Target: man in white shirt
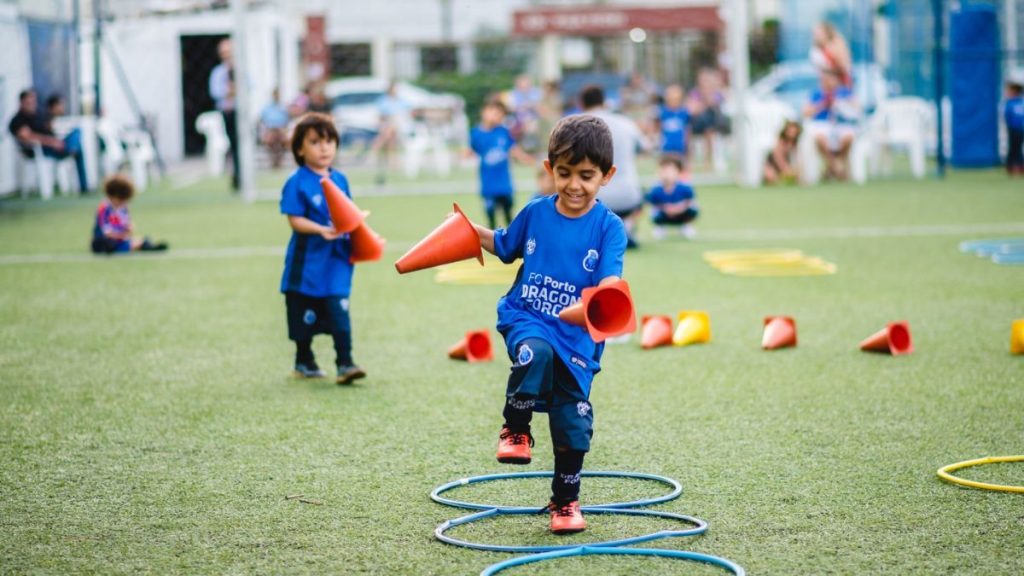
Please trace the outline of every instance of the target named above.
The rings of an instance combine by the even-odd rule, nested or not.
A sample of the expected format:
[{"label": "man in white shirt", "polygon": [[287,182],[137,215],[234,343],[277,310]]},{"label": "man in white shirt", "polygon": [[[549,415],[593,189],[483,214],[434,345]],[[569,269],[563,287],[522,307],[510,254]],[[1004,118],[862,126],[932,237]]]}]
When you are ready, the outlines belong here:
[{"label": "man in white shirt", "polygon": [[237,120],[235,110],[235,83],[231,39],[224,39],[218,45],[218,55],[221,61],[211,72],[209,79],[209,92],[224,119],[224,124],[230,146],[232,162],[232,189],[237,191],[239,186],[239,169],[237,143]]}]

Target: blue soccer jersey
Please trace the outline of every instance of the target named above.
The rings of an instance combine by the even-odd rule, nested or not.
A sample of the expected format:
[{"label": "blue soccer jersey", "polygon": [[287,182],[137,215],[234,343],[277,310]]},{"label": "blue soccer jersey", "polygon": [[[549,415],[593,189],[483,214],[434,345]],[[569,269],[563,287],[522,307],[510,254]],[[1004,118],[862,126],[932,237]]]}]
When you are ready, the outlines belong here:
[{"label": "blue soccer jersey", "polygon": [[662,152],[684,154],[686,150],[685,133],[690,116],[688,109],[684,107],[674,109],[662,106],[659,112],[659,116],[662,138]]},{"label": "blue soccer jersey", "polygon": [[516,144],[508,129],[503,126],[498,126],[488,130],[479,126],[472,129],[470,136],[470,146],[480,159],[480,166],[479,170],[481,194],[485,197],[506,196],[514,195],[509,162],[509,151]]},{"label": "blue soccer jersey", "polygon": [[[281,292],[297,292],[311,297],[345,296],[350,295],[353,265],[349,263],[350,241],[346,235],[331,242],[316,234],[303,234],[293,231],[286,254],[284,271],[281,283]],[[332,224],[320,183],[321,176],[302,165],[285,183],[280,203],[281,214],[304,217],[326,227]],[[343,174],[332,169],[329,177],[346,195],[351,196],[347,179]]]},{"label": "blue soccer jersey", "polygon": [[661,183],[655,185],[647,195],[647,201],[654,206],[657,212],[661,213],[661,206],[668,204],[674,204],[689,200],[693,200],[695,196],[693,188],[685,183],[677,182],[671,191],[666,191]]},{"label": "blue soccer jersey", "polygon": [[1004,113],[1004,120],[1008,129],[1019,131],[1024,131],[1024,96],[1019,96],[1014,98],[1009,99],[1005,102]]},{"label": "blue soccer jersey", "polygon": [[599,201],[591,210],[579,218],[569,218],[556,211],[557,195],[530,200],[507,228],[495,231],[495,252],[503,262],[510,263],[521,257],[523,262],[513,286],[498,302],[498,331],[504,336],[509,355],[515,363],[526,364],[532,359],[515,357],[514,346],[526,338],[540,338],[548,342],[570,370],[584,393],[589,396],[593,376],[600,370],[600,359],[604,345],[595,343],[584,328],[561,321],[557,315],[565,308],[581,300],[583,288],[595,286],[607,276],[622,276],[626,237],[623,221]]},{"label": "blue soccer jersey", "polygon": [[850,104],[854,96],[852,90],[846,87],[841,87],[830,93],[823,92],[820,88],[813,91],[809,100],[818,110],[811,120],[820,121],[833,121],[850,124],[857,122],[856,115]]}]

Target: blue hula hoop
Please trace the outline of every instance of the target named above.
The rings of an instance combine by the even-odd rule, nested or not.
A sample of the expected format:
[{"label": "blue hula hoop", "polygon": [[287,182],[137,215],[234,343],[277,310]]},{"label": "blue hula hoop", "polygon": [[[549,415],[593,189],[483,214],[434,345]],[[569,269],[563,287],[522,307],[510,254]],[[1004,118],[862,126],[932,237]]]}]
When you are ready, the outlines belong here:
[{"label": "blue hula hoop", "polygon": [[518,514],[523,515],[537,513],[538,509],[518,510],[503,510],[495,508],[481,511],[452,520],[445,521],[436,528],[434,533],[436,538],[445,543],[477,550],[497,552],[526,553],[548,552],[588,547],[600,548],[625,546],[673,537],[683,537],[700,535],[707,531],[708,525],[706,521],[692,517],[668,512],[645,510],[606,508],[595,507],[588,511],[593,514],[614,514],[672,519],[694,526],[684,530],[664,530],[644,535],[600,542],[594,542],[582,544],[521,546],[479,543],[458,539],[446,534],[449,529],[488,518],[506,515]]},{"label": "blue hula hoop", "polygon": [[521,565],[561,558],[592,555],[629,555],[662,557],[701,562],[717,566],[728,570],[736,576],[745,576],[745,570],[737,564],[724,558],[694,552],[664,549],[613,548],[581,546],[574,548],[514,558],[494,564],[482,571],[479,576],[491,576],[508,568]]},{"label": "blue hula hoop", "polygon": [[[458,487],[498,480],[553,477],[553,471],[532,471],[528,472],[493,474],[463,478],[437,487],[430,494],[431,499],[438,503],[458,508],[481,510],[490,510],[495,509],[505,513],[526,512],[541,512],[539,507],[509,506],[468,502],[442,497],[441,494]],[[649,506],[670,501],[679,497],[682,492],[682,485],[675,480],[667,477],[653,474],[606,471],[583,471],[580,476],[587,477],[626,478],[653,481],[670,486],[674,489],[666,495],[641,500],[580,507],[583,512],[595,511],[599,509],[623,509]]]}]

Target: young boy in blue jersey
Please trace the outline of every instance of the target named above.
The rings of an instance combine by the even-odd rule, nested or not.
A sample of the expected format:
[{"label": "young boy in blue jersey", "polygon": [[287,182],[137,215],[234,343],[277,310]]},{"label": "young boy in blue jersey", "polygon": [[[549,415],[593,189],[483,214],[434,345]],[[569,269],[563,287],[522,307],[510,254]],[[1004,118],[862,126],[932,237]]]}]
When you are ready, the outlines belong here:
[{"label": "young boy in blue jersey", "polygon": [[480,158],[479,168],[480,188],[489,225],[492,230],[496,227],[496,211],[500,207],[503,212],[506,224],[510,223],[514,192],[509,161],[510,155],[522,163],[531,164],[535,161],[517,145],[510,132],[503,124],[507,113],[505,106],[498,100],[489,100],[484,106],[481,112],[481,123],[472,129],[470,135],[470,150]]},{"label": "young boy in blue jersey", "polygon": [[1004,120],[1006,125],[1008,140],[1008,147],[1006,163],[1007,172],[1012,176],[1017,175],[1024,175],[1024,83],[1016,80],[1010,80],[1006,85],[1004,111]]},{"label": "young boy in blue jersey", "polygon": [[656,122],[660,130],[661,136],[661,152],[685,156],[687,152],[689,126],[691,113],[684,101],[684,92],[681,86],[674,84],[666,88],[664,95],[664,104],[660,106],[657,112]]},{"label": "young boy in blue jersey", "polygon": [[696,234],[692,224],[699,214],[693,188],[682,180],[684,167],[683,160],[679,155],[666,154],[660,159],[658,170],[659,182],[648,192],[646,200],[653,206],[652,221],[655,226],[652,234],[657,240],[665,237],[665,226],[679,226],[680,234],[687,238],[693,238]]},{"label": "young boy in blue jersey", "polygon": [[285,183],[280,203],[280,212],[286,216],[293,231],[287,250],[280,291],[285,294],[289,338],[296,343],[295,376],[306,378],[318,378],[327,375],[317,366],[312,349],[312,339],[316,334],[327,333],[332,335],[336,354],[337,384],[347,384],[367,374],[353,362],[349,301],[354,266],[349,262],[351,246],[348,234],[340,234],[333,229],[320,182],[321,178],[328,178],[347,195],[351,195],[346,177],[331,167],[337,150],[339,136],[331,117],[320,113],[309,113],[302,117],[293,130],[291,149],[298,168]]},{"label": "young boy in blue jersey", "polygon": [[476,224],[482,247],[508,264],[520,257],[523,261],[513,287],[497,302],[498,326],[513,364],[507,386],[497,458],[502,463],[529,464],[533,440],[530,424],[534,411],[548,412],[555,464],[550,505],[551,531],[557,534],[579,532],[587,527],[579,506],[580,474],[593,432],[593,409],[589,401],[592,379],[597,372],[604,345],[593,342],[585,329],[559,320],[558,312],[580,300],[582,289],[615,281],[622,275],[626,238],[623,222],[597,199],[598,190],[614,176],[613,149],[610,130],[602,120],[588,114],[563,118],[551,133],[545,167],[554,178],[556,194],[530,200],[506,229],[493,230]]}]

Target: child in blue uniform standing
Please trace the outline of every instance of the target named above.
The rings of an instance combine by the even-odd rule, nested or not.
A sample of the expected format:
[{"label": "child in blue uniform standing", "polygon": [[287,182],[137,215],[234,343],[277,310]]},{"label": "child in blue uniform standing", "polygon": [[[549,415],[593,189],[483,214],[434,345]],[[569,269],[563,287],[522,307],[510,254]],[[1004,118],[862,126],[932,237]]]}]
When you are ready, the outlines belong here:
[{"label": "child in blue uniform standing", "polygon": [[506,224],[511,222],[514,191],[509,161],[510,154],[522,163],[533,164],[533,159],[518,147],[510,132],[504,125],[506,107],[497,99],[486,102],[481,112],[481,123],[472,129],[470,135],[470,150],[480,157],[479,171],[481,192],[490,229],[496,228],[496,211],[500,207],[503,212]]},{"label": "child in blue uniform standing", "polygon": [[611,132],[603,121],[587,114],[562,118],[551,134],[545,167],[554,177],[556,194],[530,200],[506,229],[493,230],[476,224],[482,247],[508,264],[520,257],[523,261],[514,285],[498,304],[498,330],[503,336],[513,364],[508,382],[497,456],[501,463],[529,464],[533,440],[530,425],[534,411],[548,411],[555,463],[550,509],[552,532],[558,534],[582,531],[587,526],[579,507],[580,474],[593,432],[593,409],[588,400],[594,375],[599,371],[604,344],[595,344],[585,329],[559,320],[558,312],[580,300],[582,289],[615,281],[622,275],[626,238],[623,222],[597,199],[598,189],[609,181],[615,172]]},{"label": "child in blue uniform standing", "polygon": [[348,235],[337,233],[332,226],[320,182],[321,178],[327,177],[347,195],[351,195],[346,177],[331,167],[340,138],[331,117],[319,113],[309,113],[300,119],[294,128],[291,147],[294,158],[299,167],[285,183],[280,203],[281,214],[286,215],[293,231],[287,250],[280,291],[285,295],[289,337],[296,344],[295,373],[297,377],[324,377],[325,373],[317,366],[312,349],[312,339],[316,334],[327,333],[332,335],[336,354],[337,384],[347,384],[366,375],[354,362],[351,353],[352,344],[349,311],[353,266],[349,261],[351,245]]},{"label": "child in blue uniform standing", "polygon": [[689,125],[691,114],[689,108],[685,105],[683,88],[678,85],[672,85],[666,88],[664,96],[664,103],[658,110],[656,120],[661,132],[661,152],[685,156],[687,151]]},{"label": "child in blue uniform standing", "polygon": [[1006,83],[1006,100],[1004,106],[1004,120],[1006,125],[1008,140],[1008,147],[1006,165],[1007,171],[1011,176],[1018,175],[1024,175],[1024,83],[1017,80],[1012,80]]}]

